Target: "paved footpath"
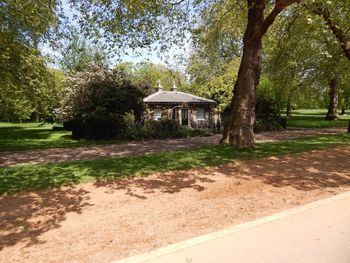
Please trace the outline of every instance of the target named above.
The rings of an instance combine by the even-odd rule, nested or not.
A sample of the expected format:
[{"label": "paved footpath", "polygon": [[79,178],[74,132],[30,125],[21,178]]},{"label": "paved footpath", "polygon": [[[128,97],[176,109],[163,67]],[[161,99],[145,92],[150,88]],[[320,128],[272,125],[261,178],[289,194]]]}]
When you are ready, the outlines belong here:
[{"label": "paved footpath", "polygon": [[[197,137],[174,139],[138,141],[134,141],[127,143],[88,146],[84,147],[43,149],[19,151],[0,151],[0,167],[5,167],[20,164],[52,163],[91,159],[103,157],[116,157],[148,154],[153,153],[201,147],[218,144],[222,135],[215,135],[206,137]],[[256,134],[256,141],[260,142],[275,141],[307,136],[326,135],[343,133],[347,132],[345,128],[323,128],[321,129],[290,129],[279,131],[267,132]]]},{"label": "paved footpath", "polygon": [[350,191],[336,196],[282,212],[278,214],[240,225],[218,232],[199,237],[166,247],[152,252],[118,261],[122,263],[138,262],[157,263],[163,262],[172,263],[210,263],[214,262],[227,263],[341,263],[350,263]]}]

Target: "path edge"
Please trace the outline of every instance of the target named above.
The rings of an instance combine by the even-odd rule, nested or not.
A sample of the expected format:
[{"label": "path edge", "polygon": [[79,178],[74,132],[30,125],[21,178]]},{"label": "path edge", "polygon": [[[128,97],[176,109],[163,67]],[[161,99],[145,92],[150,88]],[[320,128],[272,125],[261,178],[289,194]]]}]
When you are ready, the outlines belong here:
[{"label": "path edge", "polygon": [[251,228],[271,222],[279,220],[288,216],[292,215],[327,205],[340,200],[345,199],[350,197],[350,191],[346,191],[339,194],[309,203],[276,213],[272,215],[261,218],[236,225],[214,232],[196,237],[163,247],[157,249],[152,251],[129,257],[120,259],[120,260],[113,261],[110,263],[139,263],[147,261],[167,254],[174,253],[192,247],[199,245],[203,243],[223,237],[232,234]]}]

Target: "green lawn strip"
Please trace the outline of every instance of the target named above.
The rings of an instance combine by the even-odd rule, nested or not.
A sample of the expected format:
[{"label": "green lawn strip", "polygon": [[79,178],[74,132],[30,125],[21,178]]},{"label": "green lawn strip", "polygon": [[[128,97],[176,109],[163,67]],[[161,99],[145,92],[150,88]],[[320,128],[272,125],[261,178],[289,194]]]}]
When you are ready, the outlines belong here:
[{"label": "green lawn strip", "polygon": [[318,115],[310,116],[303,116],[297,115],[299,116],[293,116],[287,120],[287,127],[311,128],[322,128],[343,127],[347,127],[348,124],[350,119],[350,116],[347,116],[341,117],[337,120],[330,121],[326,120],[324,116],[316,116]]},{"label": "green lawn strip", "polygon": [[[287,123],[287,127],[300,128],[322,128],[343,127],[347,127],[350,120],[350,115],[346,115],[340,116],[338,120],[331,121],[325,120],[325,118],[327,111],[326,109],[301,109],[292,111],[292,117],[288,118]],[[285,117],[285,112],[281,115]],[[350,113],[350,109],[346,112]]]},{"label": "green lawn strip", "polygon": [[30,150],[35,149],[60,148],[64,148],[102,144],[121,143],[121,140],[72,140],[70,131],[52,130],[53,124],[25,123],[8,123],[0,122],[0,151]]},{"label": "green lawn strip", "polygon": [[341,135],[323,136],[308,138],[301,138],[271,143],[260,143],[253,149],[237,149],[227,146],[219,145],[188,150],[184,150],[140,156],[111,158],[103,158],[92,160],[55,164],[44,164],[20,166],[9,168],[0,168],[0,194],[11,193],[26,190],[34,190],[65,185],[71,185],[83,182],[91,182],[112,180],[121,177],[135,175],[145,175],[156,172],[162,172],[218,165],[237,160],[257,159],[262,157],[275,156],[328,148],[343,145],[350,144],[350,134],[343,134]]}]

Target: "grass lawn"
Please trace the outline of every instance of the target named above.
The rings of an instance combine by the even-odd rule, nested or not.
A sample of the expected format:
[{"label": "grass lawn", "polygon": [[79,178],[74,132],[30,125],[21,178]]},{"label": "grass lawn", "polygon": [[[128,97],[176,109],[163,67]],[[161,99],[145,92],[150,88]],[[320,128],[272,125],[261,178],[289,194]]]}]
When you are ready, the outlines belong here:
[{"label": "grass lawn", "polygon": [[13,167],[14,168],[0,168],[0,194],[11,193],[26,190],[33,190],[51,187],[56,187],[64,185],[71,185],[83,182],[91,182],[111,180],[125,176],[138,175],[145,175],[156,172],[162,172],[216,165],[238,160],[254,159],[271,156],[276,156],[313,150],[329,148],[337,146],[350,144],[350,134],[343,134],[339,135],[325,136],[307,138],[302,138],[271,143],[259,143],[255,149],[235,149],[231,147],[220,145],[190,150],[184,150],[140,156],[113,158],[104,158],[93,160],[56,164],[43,164]]},{"label": "grass lawn", "polygon": [[350,115],[339,116],[341,117],[338,120],[330,121],[325,120],[325,115],[326,117],[327,110],[317,109],[311,109],[309,110],[295,110],[292,112],[292,116],[291,118],[287,120],[287,127],[311,128],[319,128],[342,127],[347,127],[348,124],[350,119]]},{"label": "grass lawn", "polygon": [[[66,131],[52,130],[52,124],[46,124],[42,125],[38,123],[10,123],[0,122],[0,151],[25,150],[34,149],[57,148],[83,146],[97,144],[117,143],[121,140],[96,141],[90,140],[73,140],[71,137],[71,132]],[[331,121],[325,121],[326,110],[320,110],[297,110],[293,111],[293,116],[287,120],[287,127],[315,128],[346,127],[350,119],[350,115],[346,116],[341,116],[339,120]]]},{"label": "grass lawn", "polygon": [[72,147],[88,145],[95,144],[99,143],[99,144],[116,142],[118,141],[103,141],[81,140],[73,140],[71,137],[71,132],[58,130],[52,130],[53,125],[47,124],[42,125],[39,123],[10,123],[0,122],[0,151],[22,150],[51,148]]}]

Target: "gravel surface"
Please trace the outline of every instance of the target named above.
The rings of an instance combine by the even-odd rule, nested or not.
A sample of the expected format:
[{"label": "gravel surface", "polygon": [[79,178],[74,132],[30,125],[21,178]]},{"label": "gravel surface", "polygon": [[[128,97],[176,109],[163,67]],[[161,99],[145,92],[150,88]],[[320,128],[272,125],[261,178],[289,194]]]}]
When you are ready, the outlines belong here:
[{"label": "gravel surface", "polygon": [[66,187],[36,192],[24,192],[12,195],[0,196],[0,262],[44,263],[53,262],[107,262],[147,251],[196,236],[218,230],[236,224],[251,220],[335,194],[350,189],[350,146],[304,153],[239,162],[213,167],[151,175],[147,177],[138,177],[121,179],[109,184],[81,184],[70,188]]}]

